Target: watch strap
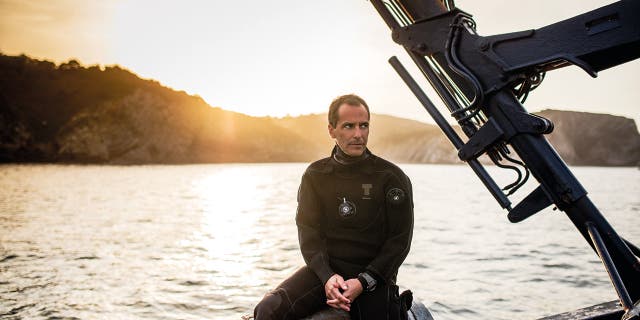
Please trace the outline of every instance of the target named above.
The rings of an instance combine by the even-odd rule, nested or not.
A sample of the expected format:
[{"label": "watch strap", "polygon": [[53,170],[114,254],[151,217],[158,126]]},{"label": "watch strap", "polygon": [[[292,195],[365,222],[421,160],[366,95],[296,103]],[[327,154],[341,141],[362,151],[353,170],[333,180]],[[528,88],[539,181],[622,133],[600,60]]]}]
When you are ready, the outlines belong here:
[{"label": "watch strap", "polygon": [[364,290],[369,292],[375,290],[377,282],[373,276],[366,272],[365,272],[358,274],[358,279],[361,283],[363,286]]}]

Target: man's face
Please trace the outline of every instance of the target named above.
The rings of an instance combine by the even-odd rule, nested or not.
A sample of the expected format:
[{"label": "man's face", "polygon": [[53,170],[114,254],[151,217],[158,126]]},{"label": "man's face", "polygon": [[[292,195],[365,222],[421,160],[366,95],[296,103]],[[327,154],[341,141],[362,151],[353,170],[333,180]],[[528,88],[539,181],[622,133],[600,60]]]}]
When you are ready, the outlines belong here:
[{"label": "man's face", "polygon": [[362,104],[356,106],[347,104],[342,104],[338,109],[338,119],[335,129],[329,123],[328,128],[330,136],[334,139],[341,150],[349,156],[360,156],[365,151],[369,132],[369,114]]}]

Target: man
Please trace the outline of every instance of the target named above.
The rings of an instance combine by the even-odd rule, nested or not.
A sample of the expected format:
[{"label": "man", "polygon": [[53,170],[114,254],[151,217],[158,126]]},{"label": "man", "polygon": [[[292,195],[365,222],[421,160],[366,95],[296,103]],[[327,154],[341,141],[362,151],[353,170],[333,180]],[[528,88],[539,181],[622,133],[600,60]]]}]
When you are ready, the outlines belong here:
[{"label": "man", "polygon": [[339,96],[330,105],[328,116],[328,132],[336,143],[331,156],[312,163],[303,175],[298,194],[298,207],[296,217],[300,247],[306,265],[299,270],[263,298],[254,311],[254,317],[258,320],[275,319],[296,319],[311,315],[327,305],[350,312],[351,319],[407,319],[406,306],[402,306],[395,281],[400,266],[409,252],[413,227],[413,207],[411,183],[408,177],[395,165],[371,153],[367,148],[370,114],[366,102],[355,94]]}]

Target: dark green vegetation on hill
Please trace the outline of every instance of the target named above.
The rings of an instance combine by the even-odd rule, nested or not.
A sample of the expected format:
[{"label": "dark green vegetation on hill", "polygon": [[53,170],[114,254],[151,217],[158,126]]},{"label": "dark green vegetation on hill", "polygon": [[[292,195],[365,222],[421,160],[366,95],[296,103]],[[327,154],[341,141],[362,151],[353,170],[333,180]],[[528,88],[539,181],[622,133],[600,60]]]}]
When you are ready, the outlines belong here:
[{"label": "dark green vegetation on hill", "polygon": [[[0,56],[0,162],[60,162],[130,164],[153,163],[261,162],[311,161],[327,155],[332,145],[327,133],[325,115],[312,115],[280,118],[252,117],[210,106],[199,97],[165,87],[154,81],[142,79],[130,72],[117,66],[102,68],[95,66],[85,67],[73,60],[58,66],[50,62],[32,59],[26,56]],[[615,116],[561,111],[543,111],[542,115],[554,121],[557,130],[548,137],[568,163],[580,165],[637,165],[640,161],[640,136],[633,120]],[[381,115],[373,115],[369,148],[378,155],[400,162],[435,163],[458,163],[455,151],[437,127],[421,122]]]}]

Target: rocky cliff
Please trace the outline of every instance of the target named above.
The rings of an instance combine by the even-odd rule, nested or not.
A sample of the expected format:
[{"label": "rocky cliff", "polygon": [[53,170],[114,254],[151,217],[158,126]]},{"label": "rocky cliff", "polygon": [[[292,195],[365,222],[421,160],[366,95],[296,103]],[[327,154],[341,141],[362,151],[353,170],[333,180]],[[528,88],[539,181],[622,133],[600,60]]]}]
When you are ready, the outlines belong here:
[{"label": "rocky cliff", "polygon": [[[0,56],[0,162],[60,162],[130,164],[153,163],[261,162],[310,161],[327,155],[333,143],[327,135],[326,115],[311,115],[284,118],[252,117],[210,106],[200,98],[167,88],[154,81],[141,79],[134,74],[117,66],[103,68],[96,66],[85,67],[73,60],[57,66],[51,62],[35,60],[25,56]],[[614,116],[549,110],[539,113],[555,122],[556,129],[548,138],[569,164],[631,166],[640,164],[640,136],[633,120]],[[455,151],[437,127],[417,121],[373,114],[369,147],[377,154],[398,162],[429,163],[459,163]]]},{"label": "rocky cliff", "polygon": [[553,121],[556,129],[547,137],[550,142],[567,163],[575,165],[604,166],[640,166],[640,138],[636,123],[631,119],[619,116],[581,112],[569,112],[553,110],[545,110],[537,114]]}]

